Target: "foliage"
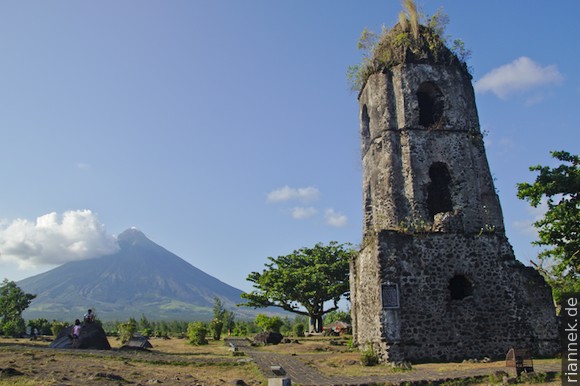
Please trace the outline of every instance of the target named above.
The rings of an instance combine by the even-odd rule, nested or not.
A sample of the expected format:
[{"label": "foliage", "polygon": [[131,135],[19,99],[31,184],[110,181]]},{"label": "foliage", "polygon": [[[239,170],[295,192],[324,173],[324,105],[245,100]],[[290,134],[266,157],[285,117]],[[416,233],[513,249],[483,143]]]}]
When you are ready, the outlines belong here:
[{"label": "foliage", "polygon": [[219,297],[215,297],[214,301],[213,312],[213,319],[210,323],[210,328],[214,340],[220,340],[224,327],[226,332],[231,330],[233,326],[234,322],[234,314],[226,310],[223,303]]},{"label": "foliage", "polygon": [[38,319],[28,320],[27,324],[32,330],[37,329],[39,335],[47,335],[51,334],[51,325],[53,324],[46,319],[44,318],[36,318]]},{"label": "foliage", "polygon": [[351,315],[350,311],[335,310],[325,315],[324,319],[324,323],[325,325],[338,321],[344,322],[349,324],[353,321],[351,319]]},{"label": "foliage", "polygon": [[2,331],[3,335],[8,336],[18,336],[26,332],[26,325],[24,320],[21,316],[20,318],[9,319],[3,322]]},{"label": "foliage", "polygon": [[539,171],[534,183],[518,183],[518,198],[526,200],[534,207],[538,207],[542,202],[546,202],[547,210],[543,217],[533,224],[538,230],[538,240],[533,243],[539,246],[551,247],[542,251],[538,256],[540,263],[538,267],[554,290],[555,301],[559,301],[563,292],[580,292],[580,157],[564,151],[551,151],[552,157],[562,162],[559,166],[553,168],[539,165],[530,167],[530,171]]},{"label": "foliage", "polygon": [[255,324],[260,327],[263,331],[280,332],[280,328],[285,324],[280,317],[276,316],[270,317],[264,314],[258,314],[255,319]]},{"label": "foliage", "polygon": [[368,343],[365,349],[361,351],[361,364],[364,366],[374,366],[378,364],[379,362],[379,358],[373,347],[371,343]]},{"label": "foliage", "polygon": [[133,336],[133,335],[137,330],[137,323],[135,319],[134,318],[130,318],[126,323],[120,323],[118,327],[119,327],[119,337],[121,341],[122,345],[130,341]]},{"label": "foliage", "polygon": [[212,334],[212,338],[217,341],[221,340],[221,335],[223,326],[223,322],[222,321],[217,319],[213,319],[210,323],[210,330]]},{"label": "foliage", "polygon": [[459,39],[454,40],[449,44],[450,37],[445,34],[445,30],[450,18],[440,8],[432,17],[421,17],[413,0],[404,0],[404,11],[400,13],[398,23],[390,30],[383,27],[380,36],[364,28],[358,43],[358,49],[362,51],[363,58],[361,64],[350,66],[347,71],[347,77],[353,90],[360,91],[370,76],[386,68],[390,68],[399,64],[409,62],[416,63],[431,62],[437,64],[457,64],[469,75],[469,71],[466,62],[471,54],[470,50],[466,49],[463,41]]},{"label": "foliage", "polygon": [[[303,248],[295,251],[291,254],[275,258],[269,257],[270,263],[265,264],[267,268],[260,272],[252,272],[246,279],[254,284],[255,290],[250,293],[244,293],[240,296],[249,301],[243,305],[253,307],[266,307],[270,306],[279,307],[287,311],[308,316],[317,323],[317,333],[322,330],[322,316],[327,313],[338,309],[338,303],[342,297],[349,296],[349,264],[356,252],[350,248],[350,244],[339,244],[333,241],[326,246],[320,243],[311,248]],[[330,301],[334,304],[329,308],[325,310],[325,303]]]},{"label": "foliage", "polygon": [[296,323],[293,327],[293,331],[295,336],[298,337],[304,337],[305,335],[305,325],[301,323]]},{"label": "foliage", "polygon": [[67,323],[60,321],[53,321],[51,327],[51,331],[53,336],[58,336],[63,329],[67,327]]},{"label": "foliage", "polygon": [[189,343],[193,345],[205,345],[209,343],[206,337],[209,331],[205,323],[198,321],[192,322],[188,324],[187,332],[188,338]]},{"label": "foliage", "polygon": [[36,295],[26,293],[19,288],[14,281],[10,281],[6,278],[0,286],[0,328],[5,335],[12,335],[24,333],[26,329],[26,325],[22,317],[22,313],[30,304],[33,299],[36,298]]},{"label": "foliage", "polygon": [[145,336],[149,337],[153,335],[153,328],[151,323],[143,313],[140,319],[138,326],[138,330]]},{"label": "foliage", "polygon": [[248,322],[240,321],[236,323],[235,324],[235,325],[232,332],[232,335],[237,336],[247,336],[250,331]]}]

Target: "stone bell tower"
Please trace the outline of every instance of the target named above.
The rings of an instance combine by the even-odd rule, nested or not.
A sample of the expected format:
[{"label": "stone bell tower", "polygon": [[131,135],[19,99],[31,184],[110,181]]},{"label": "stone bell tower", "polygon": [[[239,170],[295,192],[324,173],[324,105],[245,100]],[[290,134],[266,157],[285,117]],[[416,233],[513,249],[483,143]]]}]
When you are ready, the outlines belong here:
[{"label": "stone bell tower", "polygon": [[[360,348],[372,343],[383,361],[420,360],[450,360],[489,357],[504,357],[510,347],[531,348],[536,355],[550,355],[559,351],[557,321],[550,288],[534,268],[526,267],[516,259],[504,231],[503,215],[490,172],[480,129],[471,78],[464,64],[442,44],[436,47],[421,41],[421,37],[410,46],[391,47],[390,60],[381,64],[367,80],[359,95],[362,158],[363,164],[363,244],[359,255],[351,264],[351,293],[354,341]],[[391,32],[400,36],[403,32],[398,24]],[[429,33],[426,27],[421,26],[422,35]],[[389,39],[379,44],[388,45]]]}]

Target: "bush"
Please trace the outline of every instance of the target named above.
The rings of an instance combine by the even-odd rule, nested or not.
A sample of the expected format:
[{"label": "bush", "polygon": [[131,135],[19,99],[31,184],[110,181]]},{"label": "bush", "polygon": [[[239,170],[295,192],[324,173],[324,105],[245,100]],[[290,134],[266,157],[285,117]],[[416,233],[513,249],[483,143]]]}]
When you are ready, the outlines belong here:
[{"label": "bush", "polygon": [[130,341],[137,329],[137,325],[134,319],[130,319],[127,323],[120,323],[119,326],[119,337],[121,341],[122,345]]},{"label": "bush", "polygon": [[206,337],[208,333],[208,329],[204,323],[199,321],[193,322],[188,324],[187,332],[188,338],[189,343],[195,345],[204,345],[208,344]]},{"label": "bush", "polygon": [[26,332],[26,326],[25,322],[23,318],[18,318],[10,320],[4,321],[2,327],[2,331],[5,336],[20,336]]},{"label": "bush", "polygon": [[264,314],[258,314],[255,319],[255,324],[261,328],[262,328],[262,331],[270,331],[279,333],[281,328],[285,324],[279,316],[270,317]]},{"label": "bush", "polygon": [[67,323],[60,321],[53,321],[51,325],[51,330],[52,334],[54,337],[58,336],[63,329],[67,327]]},{"label": "bush", "polygon": [[305,328],[304,324],[300,323],[298,323],[294,325],[294,335],[297,337],[304,337],[305,335]]},{"label": "bush", "polygon": [[210,328],[212,333],[212,336],[215,341],[219,341],[220,340],[223,327],[224,323],[220,320],[216,319],[213,319],[210,324]]},{"label": "bush", "polygon": [[378,364],[379,362],[379,358],[372,345],[372,344],[368,343],[366,349],[361,352],[361,362],[363,366],[374,366]]}]

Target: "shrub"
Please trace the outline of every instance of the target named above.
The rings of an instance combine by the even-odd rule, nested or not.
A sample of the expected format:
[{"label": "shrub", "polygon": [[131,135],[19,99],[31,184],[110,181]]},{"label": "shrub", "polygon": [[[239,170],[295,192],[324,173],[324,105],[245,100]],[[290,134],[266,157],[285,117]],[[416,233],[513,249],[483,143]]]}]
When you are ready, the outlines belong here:
[{"label": "shrub", "polygon": [[219,341],[220,340],[223,327],[224,323],[220,320],[216,319],[213,319],[210,324],[210,328],[212,333],[212,336],[215,341]]},{"label": "shrub", "polygon": [[51,327],[51,329],[52,335],[56,337],[63,329],[67,327],[67,323],[60,321],[53,321]]},{"label": "shrub", "polygon": [[18,318],[5,321],[2,326],[2,331],[5,336],[18,336],[26,332],[26,326],[25,322],[23,318]]},{"label": "shrub", "polygon": [[124,344],[130,341],[137,329],[137,324],[134,319],[130,319],[127,323],[120,323],[119,326],[119,337],[122,343]]},{"label": "shrub", "polygon": [[294,333],[296,337],[304,337],[305,335],[304,330],[305,332],[305,328],[304,324],[300,323],[298,323],[294,325]]},{"label": "shrub", "polygon": [[262,328],[262,331],[280,332],[280,328],[285,324],[280,317],[276,316],[270,317],[264,314],[258,314],[255,320],[255,324],[261,328]]},{"label": "shrub", "polygon": [[368,343],[366,348],[361,352],[361,362],[363,366],[374,366],[378,364],[379,362],[379,358],[372,345],[372,344]]},{"label": "shrub", "polygon": [[208,344],[206,337],[208,333],[208,329],[204,323],[199,321],[193,322],[188,324],[187,332],[188,338],[189,343],[195,345],[203,345]]}]

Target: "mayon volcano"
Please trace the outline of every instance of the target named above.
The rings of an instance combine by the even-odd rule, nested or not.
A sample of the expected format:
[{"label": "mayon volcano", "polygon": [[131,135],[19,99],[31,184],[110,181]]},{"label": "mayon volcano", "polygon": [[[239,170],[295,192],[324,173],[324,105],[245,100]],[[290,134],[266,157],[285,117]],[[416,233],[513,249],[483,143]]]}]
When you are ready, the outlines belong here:
[{"label": "mayon volcano", "polygon": [[118,236],[119,250],[114,254],[92,259],[67,263],[44,273],[23,280],[17,283],[24,291],[37,295],[23,315],[27,319],[41,318],[63,320],[73,320],[82,316],[88,308],[95,309],[99,318],[103,320],[125,320],[131,317],[138,319],[142,314],[152,320],[209,320],[212,316],[212,308],[216,297],[220,298],[226,309],[233,311],[240,318],[255,316],[256,310],[235,305],[243,302],[240,296],[242,291],[220,281],[214,277],[202,271],[150,240],[139,230],[132,228],[125,231]]}]

